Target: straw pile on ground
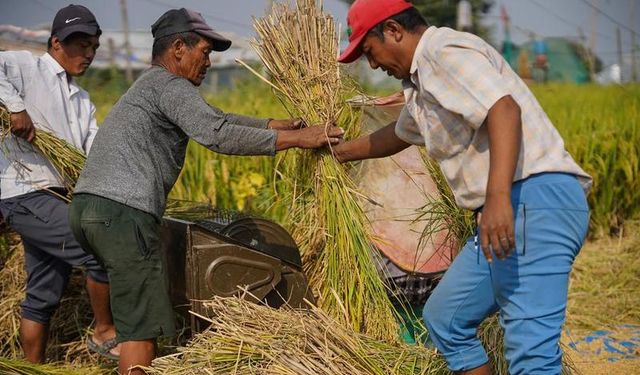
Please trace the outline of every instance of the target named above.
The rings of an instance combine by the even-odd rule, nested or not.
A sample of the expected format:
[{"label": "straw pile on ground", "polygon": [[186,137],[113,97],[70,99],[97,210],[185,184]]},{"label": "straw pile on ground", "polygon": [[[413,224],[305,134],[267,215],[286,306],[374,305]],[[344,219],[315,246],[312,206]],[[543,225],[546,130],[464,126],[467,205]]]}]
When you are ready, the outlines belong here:
[{"label": "straw pile on ground", "polygon": [[[39,124],[36,131],[36,135],[32,143],[22,142],[18,143],[18,147],[22,147],[27,148],[32,147],[43,155],[51,164],[59,176],[60,180],[65,188],[71,193],[76,182],[84,165],[86,157],[84,153],[64,140],[58,137],[52,132],[45,129]],[[0,105],[0,142],[10,135],[11,131],[10,115],[4,106]],[[20,166],[20,161],[12,159],[10,151],[5,148],[2,150],[9,160],[13,160],[14,164]]]},{"label": "straw pile on ground", "polygon": [[[281,164],[282,177],[288,186],[283,191],[292,193],[287,197],[291,210],[286,225],[291,231],[303,254],[303,263],[312,288],[318,297],[318,306],[340,323],[351,326],[355,331],[392,342],[398,339],[398,325],[395,312],[384,284],[378,274],[371,249],[371,236],[369,224],[359,203],[361,198],[344,167],[335,161],[329,151],[290,151]],[[347,138],[359,133],[358,116],[351,111],[345,99],[354,94],[354,86],[347,80],[341,80],[337,59],[338,39],[333,18],[322,11],[322,1],[308,0],[297,0],[293,6],[287,3],[274,5],[271,14],[254,21],[257,38],[252,44],[265,66],[270,78],[259,76],[272,86],[276,94],[292,117],[302,117],[307,124],[335,123],[345,129]]]},{"label": "straw pile on ground", "polygon": [[21,360],[4,358],[0,357],[0,374],[9,375],[94,375],[106,373],[105,369],[95,366],[85,366],[81,367],[58,363],[54,363],[38,365],[26,362]]},{"label": "straw pile on ground", "polygon": [[215,297],[204,304],[209,310],[211,326],[208,330],[196,336],[189,345],[176,354],[155,360],[149,373],[170,375],[195,374],[238,374],[355,375],[430,374],[449,374],[444,361],[432,351],[422,347],[388,343],[355,333],[347,327],[342,326],[320,309],[304,310],[275,309],[256,305],[238,298]]}]

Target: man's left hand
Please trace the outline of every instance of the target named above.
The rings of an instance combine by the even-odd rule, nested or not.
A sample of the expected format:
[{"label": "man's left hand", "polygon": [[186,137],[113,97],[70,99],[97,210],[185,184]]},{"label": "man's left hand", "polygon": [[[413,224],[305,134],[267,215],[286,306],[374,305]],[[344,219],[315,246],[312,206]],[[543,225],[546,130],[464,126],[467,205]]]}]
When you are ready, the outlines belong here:
[{"label": "man's left hand", "polygon": [[298,118],[296,119],[292,119],[276,120],[274,119],[270,120],[267,126],[268,129],[281,130],[294,130],[299,129],[305,125],[304,121]]}]

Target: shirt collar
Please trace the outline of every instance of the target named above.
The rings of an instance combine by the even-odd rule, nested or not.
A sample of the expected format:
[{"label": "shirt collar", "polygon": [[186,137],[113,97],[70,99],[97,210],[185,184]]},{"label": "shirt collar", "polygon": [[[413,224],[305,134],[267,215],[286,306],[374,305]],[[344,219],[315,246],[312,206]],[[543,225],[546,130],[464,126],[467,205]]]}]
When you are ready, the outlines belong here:
[{"label": "shirt collar", "polygon": [[410,70],[410,80],[413,84],[417,84],[417,78],[418,61],[423,54],[421,53],[427,46],[430,39],[437,28],[434,26],[429,26],[425,31],[421,37],[415,49]]},{"label": "shirt collar", "polygon": [[58,75],[62,73],[66,73],[64,69],[49,53],[45,53],[42,57],[42,59],[47,65],[54,74]]},{"label": "shirt collar", "polygon": [[67,83],[71,94],[72,95],[76,94],[80,90],[76,83],[74,77],[68,76],[64,69],[49,53],[45,53],[42,57],[42,59],[48,67],[54,74],[58,76]]}]

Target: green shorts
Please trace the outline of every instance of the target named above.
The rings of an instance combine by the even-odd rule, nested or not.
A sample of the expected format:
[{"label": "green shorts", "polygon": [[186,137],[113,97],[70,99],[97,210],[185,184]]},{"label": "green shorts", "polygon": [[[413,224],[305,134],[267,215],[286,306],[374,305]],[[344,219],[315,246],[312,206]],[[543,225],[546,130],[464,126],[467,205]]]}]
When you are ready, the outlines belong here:
[{"label": "green shorts", "polygon": [[160,223],[153,215],[99,196],[88,194],[77,194],[69,207],[70,224],[75,237],[84,249],[95,256],[103,265],[109,277],[111,306],[118,342],[154,339],[161,336],[175,336],[175,330],[173,310],[169,297],[160,245]]}]

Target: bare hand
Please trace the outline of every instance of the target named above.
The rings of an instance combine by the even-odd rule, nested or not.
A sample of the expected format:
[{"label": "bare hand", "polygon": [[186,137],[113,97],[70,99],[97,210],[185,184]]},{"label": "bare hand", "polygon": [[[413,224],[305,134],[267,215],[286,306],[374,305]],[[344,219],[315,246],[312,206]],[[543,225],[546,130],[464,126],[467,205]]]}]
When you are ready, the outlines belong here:
[{"label": "bare hand", "polygon": [[298,147],[308,149],[320,148],[329,144],[333,145],[339,143],[344,134],[344,130],[342,128],[330,125],[325,126],[312,126],[298,130],[299,134],[299,142]]},{"label": "bare hand", "polygon": [[29,142],[32,142],[35,137],[36,130],[33,124],[31,119],[25,109],[23,111],[15,113],[11,113],[10,117],[11,129],[12,133],[16,136],[24,139]]},{"label": "bare hand", "polygon": [[298,118],[294,119],[276,120],[274,119],[270,120],[267,126],[269,129],[280,130],[294,130],[299,129],[305,125],[304,121]]},{"label": "bare hand", "polygon": [[513,208],[512,208],[509,194],[504,193],[502,194],[488,195],[483,210],[478,216],[478,225],[480,229],[481,241],[481,248],[488,262],[492,261],[491,248],[498,259],[503,260],[507,258],[515,247],[515,239],[513,217]]}]

